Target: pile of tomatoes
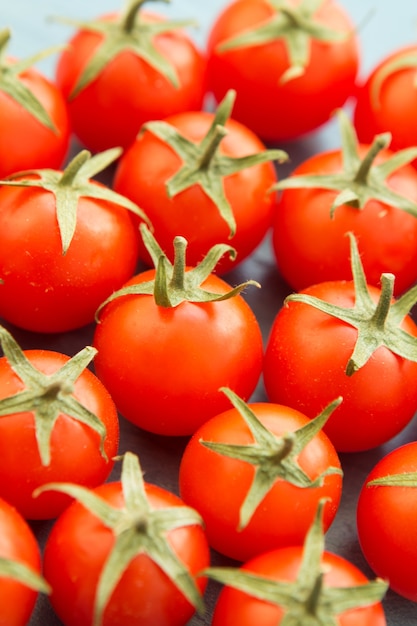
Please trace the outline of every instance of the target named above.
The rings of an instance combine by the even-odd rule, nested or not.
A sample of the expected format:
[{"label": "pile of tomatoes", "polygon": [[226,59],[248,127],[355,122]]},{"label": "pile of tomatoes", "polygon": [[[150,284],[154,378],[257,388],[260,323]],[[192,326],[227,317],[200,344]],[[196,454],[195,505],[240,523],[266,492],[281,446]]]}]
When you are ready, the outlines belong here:
[{"label": "pile of tomatoes", "polygon": [[[417,410],[417,325],[411,316],[417,297],[417,125],[410,122],[416,103],[417,45],[394,51],[361,79],[361,38],[343,0],[231,0],[214,17],[203,47],[187,32],[194,20],[173,19],[152,10],[150,1],[131,0],[92,20],[56,18],[75,31],[61,46],[23,59],[7,54],[14,33],[5,27],[0,35],[0,363],[0,624],[62,623],[66,626],[140,626],[324,624],[385,626],[395,611],[412,616],[417,596],[415,565],[417,554],[417,438],[412,420]],[[303,144],[337,119],[340,146],[301,159],[296,156]],[[52,78],[34,66],[46,56],[56,56]]]}]

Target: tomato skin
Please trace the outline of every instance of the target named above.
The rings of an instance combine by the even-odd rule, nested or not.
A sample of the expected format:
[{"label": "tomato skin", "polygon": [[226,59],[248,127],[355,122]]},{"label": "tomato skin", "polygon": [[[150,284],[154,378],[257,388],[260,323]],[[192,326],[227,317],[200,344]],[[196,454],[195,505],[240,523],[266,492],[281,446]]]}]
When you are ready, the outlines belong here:
[{"label": "tomato skin", "polygon": [[[58,519],[54,525],[46,543],[44,557],[44,575],[52,587],[51,602],[58,616],[66,626],[91,626],[93,606],[98,578],[108,555],[114,544],[114,533],[79,503],[75,501]],[[147,555],[142,553],[134,558],[124,573],[121,580],[115,589],[104,612],[102,626],[130,626],[135,623],[145,626],[184,626],[195,612],[194,608],[175,587],[168,577]],[[174,529],[169,534],[169,539],[175,552],[194,576],[209,564],[209,549],[203,528],[197,524]],[[182,501],[175,495],[155,485],[145,484],[146,493],[153,508],[183,505]],[[108,483],[96,488],[95,492],[114,507],[123,508],[124,500],[120,483]],[[206,586],[206,578],[196,577],[198,588],[203,592]]]},{"label": "tomato skin", "polygon": [[417,508],[417,500],[414,487],[380,486],[366,486],[372,480],[393,474],[417,471],[417,443],[413,441],[394,449],[379,461],[367,476],[360,493],[357,508],[357,524],[358,536],[362,551],[370,566],[376,574],[389,580],[391,589],[414,602],[417,602],[417,586],[415,576],[415,564],[417,556],[417,534],[416,530]]},{"label": "tomato skin", "polygon": [[[353,114],[353,122],[360,141],[365,142],[371,141],[374,135],[384,132],[390,132],[392,136],[391,145],[392,149],[398,150],[417,145],[417,126],[415,122],[415,112],[417,105],[417,90],[415,84],[415,67],[405,68],[392,73],[382,82],[378,100],[375,102],[372,94],[379,74],[388,65],[409,53],[417,53],[417,45],[411,45],[395,50],[382,59],[372,70],[362,84],[358,86]],[[400,101],[402,106],[397,106]]]},{"label": "tomato skin", "polygon": [[[239,561],[244,561],[262,552],[287,545],[302,543],[315,515],[318,501],[322,497],[329,497],[324,510],[324,525],[326,530],[330,527],[339,505],[343,479],[338,473],[326,476],[321,487],[301,488],[279,478],[261,503],[248,524],[243,530],[238,530],[240,509],[253,479],[255,468],[248,463],[219,454],[205,447],[200,441],[212,441],[238,445],[247,445],[254,442],[254,438],[239,412],[235,408],[214,417],[201,426],[194,434],[185,448],[180,465],[179,481],[181,498],[190,506],[196,509],[204,519],[207,536],[210,544],[217,551]],[[304,426],[310,420],[299,412],[288,407],[266,403],[253,403],[248,405],[265,427],[279,437]],[[298,458],[300,465],[309,476],[313,480],[330,467],[340,468],[340,461],[334,447],[324,433],[320,432],[305,448]],[[203,477],[200,469],[204,467],[204,476],[210,476],[210,482]]]},{"label": "tomato skin", "polygon": [[96,309],[114,290],[118,288],[134,273],[138,256],[138,235],[127,210],[107,201],[83,197],[78,202],[76,230],[68,251],[63,255],[56,214],[56,205],[54,195],[48,191],[33,187],[29,188],[0,186],[0,277],[4,280],[0,287],[0,316],[17,326],[34,332],[45,333],[63,332],[81,327],[93,321]]},{"label": "tomato skin", "polygon": [[[60,56],[56,70],[56,81],[67,101],[73,130],[81,142],[94,153],[113,147],[127,148],[133,141],[142,124],[152,119],[159,119],[184,110],[201,110],[206,90],[205,82],[206,66],[205,54],[197,48],[190,37],[182,30],[175,30],[157,35],[154,39],[156,50],[170,61],[178,76],[179,88],[172,85],[168,79],[142,59],[129,51],[123,51],[108,62],[97,78],[74,97],[69,96],[86,65],[102,41],[102,36],[95,32],[81,29],[70,39],[68,47]],[[148,22],[162,21],[163,17],[150,12],[140,10],[141,20]],[[117,14],[108,14],[99,18],[105,20],[116,20]]]},{"label": "tomato skin", "polygon": [[[400,432],[412,419],[417,407],[417,363],[399,357],[383,346],[378,348],[366,364],[351,376],[345,375],[345,368],[352,354],[357,337],[357,330],[348,324],[321,312],[309,305],[297,302],[287,302],[279,311],[273,323],[265,352],[263,375],[267,395],[270,401],[285,404],[301,411],[311,418],[315,416],[337,396],[341,396],[344,400],[334,411],[325,425],[324,430],[339,452],[350,452],[370,449],[387,441]],[[335,281],[317,284],[301,291],[342,307],[354,307],[355,298],[353,282]],[[413,337],[417,336],[417,327],[408,315],[400,326]],[[380,291],[376,288],[369,287],[370,296],[377,301]]]},{"label": "tomato skin", "polygon": [[280,77],[289,67],[288,53],[281,37],[270,43],[238,48],[221,52],[217,49],[220,44],[233,36],[268,20],[275,12],[267,0],[238,0],[229,3],[219,14],[210,31],[208,41],[208,86],[217,101],[221,100],[228,89],[236,89],[237,96],[233,117],[245,124],[266,141],[289,140],[311,131],[328,121],[334,110],[342,106],[355,89],[355,82],[359,64],[359,45],[353,34],[354,28],[349,17],[338,3],[331,0],[322,3],[315,15],[320,22],[341,32],[352,33],[344,41],[328,44],[312,40],[310,60],[302,76],[280,84]]},{"label": "tomato skin", "polygon": [[[311,189],[284,189],[279,198],[273,226],[272,247],[279,270],[286,282],[297,291],[316,283],[334,280],[351,280],[352,274],[347,233],[352,232],[356,235],[367,282],[379,287],[382,272],[392,272],[395,276],[395,294],[401,294],[413,285],[417,278],[417,219],[403,210],[389,206],[375,199],[369,200],[361,210],[345,205],[339,206],[331,217],[331,207],[338,192],[319,188]],[[315,154],[295,169],[292,175],[331,174],[342,170],[342,156],[339,150]],[[387,187],[413,201],[417,202],[417,176],[414,168],[409,165],[398,169],[387,178]],[[383,162],[394,154],[391,150],[383,150],[375,160],[375,164]],[[369,146],[362,144],[358,150],[362,159]]]},{"label": "tomato skin", "polygon": [[[182,161],[172,148],[149,131],[145,131],[139,135],[119,161],[113,182],[113,188],[140,206],[151,221],[155,238],[168,257],[173,260],[172,240],[179,234],[188,239],[187,260],[190,266],[198,264],[211,247],[219,243],[226,243],[234,247],[238,256],[234,261],[225,255],[216,267],[216,274],[222,274],[232,269],[246,258],[260,243],[272,224],[276,203],[276,195],[269,190],[278,179],[272,162],[253,166],[223,178],[225,195],[233,211],[236,223],[236,234],[230,237],[230,229],[216,206],[199,185],[194,185],[170,198],[167,193],[166,183],[181,167]],[[263,143],[245,126],[229,118],[225,125],[228,132],[221,142],[219,149],[220,153],[235,158],[257,153],[266,149]],[[190,111],[167,117],[165,121],[175,128],[187,139],[198,144],[206,136],[215,114],[201,111]],[[139,255],[149,265],[151,260],[143,245]]]},{"label": "tomato skin", "polygon": [[[261,331],[254,314],[241,295],[221,302],[203,303],[184,302],[175,307],[167,308],[156,305],[153,296],[141,295],[127,295],[110,302],[103,310],[94,334],[93,344],[98,351],[94,364],[96,372],[112,396],[120,412],[125,418],[144,429],[158,434],[173,435],[191,435],[204,421],[229,407],[229,400],[218,390],[223,386],[228,386],[246,401],[255,389],[261,372],[263,351]],[[218,293],[228,292],[230,288],[221,278],[211,275],[202,284],[204,289]],[[148,270],[132,278],[127,285],[154,279],[155,270]]]},{"label": "tomato skin", "polygon": [[[105,425],[108,431],[103,446],[109,460],[104,459],[100,451],[100,436],[87,426],[63,414],[59,416],[52,431],[51,442],[51,463],[47,466],[42,465],[35,436],[34,418],[32,412],[22,412],[0,417],[0,496],[15,506],[26,519],[48,519],[56,517],[71,501],[69,497],[58,492],[48,491],[41,494],[37,497],[32,496],[33,490],[47,483],[57,481],[69,481],[92,488],[104,482],[112,470],[119,443],[119,425],[117,411],[109,394],[102,384],[92,372],[86,368],[74,384],[74,396],[85,406],[99,417]],[[70,359],[61,353],[43,350],[26,350],[25,355],[33,365],[45,374],[53,374]],[[7,397],[24,389],[25,385],[11,368],[6,358],[2,357],[0,361],[0,398]]]},{"label": "tomato skin", "polygon": [[[39,547],[33,532],[26,521],[10,503],[0,498],[0,557],[20,562],[28,567],[37,574],[41,574],[41,557]],[[0,577],[0,626],[28,626],[38,595],[38,592],[21,583],[8,578]]]},{"label": "tomato skin", "polygon": [[[225,586],[220,593],[214,612],[212,626],[251,626],[256,623],[266,626],[279,626],[284,616],[283,608],[258,599],[233,588]],[[301,563],[303,548],[299,546],[292,546],[263,553],[247,562],[242,566],[243,570],[256,573],[274,580],[291,581],[295,580]],[[326,586],[346,587],[364,584],[368,582],[366,576],[354,565],[340,556],[326,551],[323,555],[322,560],[324,575],[324,582]],[[338,626],[387,626],[381,602],[370,606],[346,611],[337,617]]]},{"label": "tomato skin", "polygon": [[16,172],[36,168],[59,168],[63,163],[69,148],[71,128],[66,102],[57,86],[34,68],[29,68],[19,75],[21,83],[32,92],[35,97],[39,100],[50,116],[56,128],[56,133],[45,126],[24,109],[7,94],[0,89],[0,179]]}]

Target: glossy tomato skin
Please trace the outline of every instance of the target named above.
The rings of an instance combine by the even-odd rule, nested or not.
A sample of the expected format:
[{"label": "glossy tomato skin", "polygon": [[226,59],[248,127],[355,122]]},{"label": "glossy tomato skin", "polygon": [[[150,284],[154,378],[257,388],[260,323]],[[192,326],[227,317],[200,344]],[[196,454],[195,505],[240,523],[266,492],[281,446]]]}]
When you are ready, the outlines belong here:
[{"label": "glossy tomato skin", "polygon": [[417,471],[417,443],[413,441],[391,451],[376,464],[367,477],[360,492],[357,508],[357,525],[359,541],[364,555],[376,575],[386,578],[395,592],[415,602],[417,601],[417,585],[415,575],[415,564],[417,556],[417,534],[416,530],[417,508],[417,500],[414,487],[380,486],[367,486],[371,480],[395,474]]},{"label": "glossy tomato skin", "polygon": [[[378,89],[379,78],[386,67],[400,59],[405,55],[417,53],[417,45],[411,45],[395,50],[382,59],[371,71],[364,81],[358,86],[353,114],[353,120],[359,140],[366,143],[372,141],[374,135],[384,132],[390,132],[392,137],[391,142],[392,149],[398,150],[417,145],[417,125],[415,121],[415,112],[417,105],[417,91],[415,85],[415,67],[403,68],[389,74]],[[378,90],[378,95],[374,96],[374,89]]]},{"label": "glossy tomato skin", "polygon": [[[72,482],[92,488],[104,482],[112,470],[119,443],[119,425],[117,411],[109,394],[102,384],[90,370],[85,369],[74,384],[74,395],[77,400],[100,418],[106,427],[107,432],[104,442],[104,449],[107,456],[107,461],[100,453],[100,436],[89,427],[64,414],[60,414],[53,428],[51,439],[51,460],[49,466],[42,465],[36,440],[34,418],[32,412],[23,412],[0,417],[0,496],[14,505],[26,519],[48,519],[56,517],[70,502],[70,498],[58,492],[47,491],[34,498],[32,494],[35,489],[47,483],[57,481]],[[25,355],[33,365],[45,374],[52,374],[62,367],[70,358],[65,355],[52,351],[40,350],[27,350]],[[6,358],[2,357],[0,361],[0,398],[7,397],[24,389],[25,385],[11,368]]]},{"label": "glossy tomato skin", "polygon": [[[250,626],[257,623],[267,626],[279,626],[284,616],[283,609],[279,606],[258,599],[235,589],[226,586],[221,590],[214,612],[212,626]],[[301,563],[303,548],[299,546],[292,546],[263,553],[247,562],[241,567],[244,570],[279,581],[295,581]],[[323,555],[322,560],[324,575],[324,582],[325,586],[346,587],[365,584],[369,581],[364,574],[354,565],[340,556],[326,551]],[[386,626],[386,621],[381,603],[377,603],[371,606],[346,611],[337,617],[337,625],[343,626]]]},{"label": "glossy tomato skin", "polygon": [[55,132],[42,124],[7,94],[0,89],[0,179],[16,172],[36,168],[58,168],[62,166],[69,148],[71,128],[67,106],[60,90],[55,84],[34,68],[30,68],[19,74],[20,81],[40,102],[46,110],[56,128]]},{"label": "glossy tomato skin", "polygon": [[[350,280],[352,276],[348,232],[353,232],[356,236],[363,266],[368,283],[379,287],[382,272],[389,272],[395,275],[395,294],[401,294],[414,284],[417,278],[417,219],[403,210],[389,206],[375,199],[369,200],[361,210],[345,205],[339,206],[331,217],[331,207],[338,192],[318,188],[310,189],[283,189],[279,199],[273,227],[272,246],[279,271],[287,283],[296,291],[317,283],[334,280]],[[291,175],[332,174],[342,170],[342,158],[339,150],[315,154],[297,167]],[[397,170],[387,178],[387,187],[415,202],[417,201],[417,176],[415,170],[410,164]],[[383,162],[394,153],[386,149],[378,155],[375,164]],[[369,147],[362,143],[360,149],[361,159]]]},{"label": "glossy tomato skin", "polygon": [[79,328],[93,321],[95,312],[102,301],[134,274],[138,257],[138,234],[127,210],[108,201],[82,197],[78,202],[77,223],[73,239],[66,254],[62,254],[62,244],[58,228],[55,199],[53,193],[37,188],[8,187],[0,186],[0,277],[4,280],[0,285],[0,316],[18,327],[41,333],[63,332]]},{"label": "glossy tomato skin", "polygon": [[[315,515],[318,501],[323,497],[329,498],[324,510],[324,525],[326,530],[330,527],[339,506],[342,486],[341,474],[330,474],[324,478],[322,486],[303,488],[292,485],[287,481],[278,478],[270,491],[261,502],[247,526],[239,531],[239,512],[253,479],[255,467],[248,463],[219,454],[204,446],[200,441],[211,441],[237,445],[248,445],[254,442],[254,438],[242,417],[236,409],[232,409],[212,418],[196,431],[185,448],[180,467],[179,482],[181,496],[186,503],[197,510],[203,518],[210,545],[219,552],[239,561],[244,561],[256,555],[285,545],[302,544]],[[251,403],[250,407],[262,424],[277,436],[281,437],[306,425],[310,420],[299,412],[288,407],[266,403]],[[313,481],[330,467],[340,468],[340,461],[334,447],[324,433],[320,432],[305,448],[298,457],[298,463]]]},{"label": "glossy tomato skin", "polygon": [[[46,543],[44,558],[44,575],[52,587],[51,602],[58,616],[66,626],[91,626],[93,607],[98,579],[106,559],[115,542],[113,532],[80,504],[75,501],[57,520]],[[194,608],[155,563],[146,554],[142,553],[133,559],[116,587],[104,612],[102,626],[130,626],[135,623],[145,626],[184,626],[195,612]],[[169,540],[174,551],[194,576],[209,565],[209,549],[203,528],[197,524],[174,529],[169,534]],[[182,500],[164,489],[153,485],[145,484],[146,494],[153,508],[183,506]],[[108,483],[96,489],[95,493],[113,506],[122,509],[124,501],[120,483]],[[196,576],[196,583],[202,593],[206,586],[206,578]]]},{"label": "glossy tomato skin", "polygon": [[[56,71],[56,81],[67,101],[73,130],[81,142],[92,152],[99,152],[112,147],[126,148],[133,142],[142,124],[152,119],[160,119],[180,111],[201,110],[205,94],[206,58],[204,53],[197,48],[193,41],[183,30],[177,29],[157,35],[154,40],[157,51],[171,63],[178,77],[179,87],[175,87],[168,79],[142,59],[129,51],[122,51],[109,61],[96,79],[74,97],[70,95],[81,73],[101,43],[103,37],[96,32],[81,29],[69,40],[69,45],[60,56]],[[162,21],[164,17],[142,10],[140,20],[149,22]],[[102,16],[102,20],[116,20],[116,14]]]},{"label": "glossy tomato skin", "polygon": [[[357,337],[357,330],[348,324],[319,311],[310,305],[297,302],[287,302],[279,311],[273,323],[265,352],[263,375],[266,391],[270,401],[285,404],[301,411],[311,418],[315,416],[337,396],[341,396],[343,401],[334,411],[325,425],[324,430],[339,452],[350,452],[370,449],[387,441],[400,432],[412,419],[417,407],[417,363],[399,357],[384,347],[379,347],[366,364],[351,376],[345,374],[346,365],[352,354]],[[355,300],[353,282],[335,281],[312,286],[301,291],[342,307],[353,307]],[[406,317],[400,327],[413,336],[417,336],[417,327],[410,317]],[[379,289],[369,287],[371,297],[377,301]]]},{"label": "glossy tomato skin", "polygon": [[[33,532],[26,521],[10,503],[0,498],[0,558],[4,558],[19,562],[31,569],[34,573],[41,574],[41,556],[39,547]],[[38,592],[17,581],[8,578],[0,577],[0,626],[26,626],[30,623],[30,619],[38,596]]]},{"label": "glossy tomato skin", "polygon": [[[152,223],[154,234],[160,246],[172,261],[173,251],[172,242],[175,236],[181,235],[187,239],[187,262],[191,265],[197,265],[212,246],[223,242],[234,247],[238,255],[234,261],[225,255],[216,267],[216,274],[222,274],[230,270],[249,256],[262,240],[272,224],[276,203],[276,194],[269,191],[278,178],[272,162],[256,165],[223,178],[225,195],[232,209],[236,224],[236,234],[231,236],[229,227],[214,203],[199,185],[194,185],[170,198],[167,193],[166,182],[181,168],[182,160],[170,146],[146,130],[138,136],[132,145],[119,161],[113,182],[114,189],[129,198],[141,207]],[[225,125],[228,132],[219,145],[219,153],[235,158],[257,153],[265,150],[265,145],[248,128],[230,118]],[[213,113],[190,110],[164,119],[189,140],[199,144],[207,133],[214,117]],[[140,254],[145,262],[150,263],[149,255],[143,245]]]},{"label": "glossy tomato skin", "polygon": [[289,67],[288,53],[281,37],[265,44],[237,48],[221,52],[218,48],[219,44],[270,19],[274,12],[268,0],[234,0],[219,14],[210,31],[208,42],[208,86],[217,101],[221,100],[228,89],[236,89],[237,95],[233,116],[249,127],[265,141],[290,140],[311,131],[328,121],[333,111],[343,105],[354,92],[359,62],[359,46],[354,34],[354,28],[349,17],[339,3],[331,0],[322,3],[314,15],[322,23],[348,35],[346,39],[331,44],[315,41],[311,41],[311,57],[303,75],[285,82],[280,81],[281,76]]},{"label": "glossy tomato skin", "polygon": [[[175,307],[167,308],[156,305],[153,295],[127,295],[110,302],[103,310],[94,334],[93,344],[98,351],[95,361],[95,371],[111,394],[121,414],[127,419],[142,428],[151,432],[168,435],[190,435],[206,420],[229,407],[229,401],[219,389],[223,386],[229,387],[245,400],[252,394],[258,382],[262,367],[263,348],[260,327],[252,311],[241,295],[221,302],[203,303],[184,302]],[[204,289],[218,293],[226,293],[231,288],[221,279],[212,274],[202,285]],[[153,279],[156,271],[147,270],[128,281],[128,285]]]}]

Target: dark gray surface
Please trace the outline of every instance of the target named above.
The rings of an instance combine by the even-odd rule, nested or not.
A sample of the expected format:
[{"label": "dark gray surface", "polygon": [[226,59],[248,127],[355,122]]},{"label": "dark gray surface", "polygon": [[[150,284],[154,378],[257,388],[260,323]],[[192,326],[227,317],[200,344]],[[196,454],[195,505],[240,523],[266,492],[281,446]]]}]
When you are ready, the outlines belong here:
[{"label": "dark gray surface", "polygon": [[[85,19],[120,7],[122,3],[115,0],[16,0],[9,2],[2,0],[1,26],[13,29],[10,52],[22,58],[53,44],[62,43],[72,33],[71,29],[48,21],[46,17],[57,14]],[[412,0],[373,0],[344,0],[344,4],[358,27],[362,45],[362,66],[361,73],[364,77],[378,60],[401,45],[417,41],[417,3]],[[372,452],[340,455],[345,475],[343,499],[335,521],[327,535],[327,548],[349,559],[363,570],[368,576],[373,577],[361,553],[356,537],[355,514],[357,496],[367,474],[379,459],[396,446],[417,437],[417,422],[416,418],[399,437]],[[272,322],[285,296],[290,291],[278,274],[271,252],[269,237],[250,259],[225,278],[233,284],[249,278],[259,281],[263,289],[249,289],[245,295],[259,319],[266,340]],[[122,419],[120,453],[128,449],[139,454],[147,480],[177,492],[177,474],[180,457],[187,439],[164,438],[142,432]],[[194,0],[173,0],[170,6],[163,3],[150,3],[149,8],[177,17],[197,17],[201,27],[193,33],[197,41],[203,45],[209,27],[218,11],[225,5],[224,0],[214,0],[198,3]],[[76,332],[51,336],[40,336],[10,328],[24,348],[44,347],[73,354],[92,341],[93,325]],[[278,146],[287,150],[291,157],[291,165],[279,169],[281,177],[312,153],[337,146],[340,138],[333,122],[323,129],[298,142]],[[384,602],[388,626],[417,626],[417,606],[389,591]],[[41,597],[29,626],[57,626],[61,623],[54,615],[45,597]],[[189,623],[194,626],[210,623],[211,613],[217,590],[216,585],[210,584],[207,595],[208,613],[203,617],[196,617]],[[31,524],[42,544],[52,524],[48,523]],[[54,60],[50,58],[38,65],[46,74],[53,75]],[[261,380],[253,399],[266,400]],[[218,564],[227,562],[218,555],[213,554],[213,561]],[[118,478],[118,467],[110,478]]]}]

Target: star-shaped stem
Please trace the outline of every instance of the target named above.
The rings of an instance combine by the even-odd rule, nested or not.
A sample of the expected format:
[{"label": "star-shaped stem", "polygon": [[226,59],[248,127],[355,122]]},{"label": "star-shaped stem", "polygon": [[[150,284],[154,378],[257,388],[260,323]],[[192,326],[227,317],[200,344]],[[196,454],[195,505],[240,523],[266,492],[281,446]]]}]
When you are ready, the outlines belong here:
[{"label": "star-shaped stem", "polygon": [[51,592],[51,587],[43,577],[22,562],[2,557],[0,557],[0,578],[8,578],[20,583],[31,589],[48,594]]},{"label": "star-shaped stem", "polygon": [[186,269],[186,254],[187,240],[181,236],[174,237],[174,261],[173,265],[162,250],[147,226],[143,222],[140,226],[140,230],[145,246],[149,253],[156,268],[155,278],[149,281],[130,285],[115,292],[104,302],[100,306],[96,314],[96,320],[99,321],[99,314],[103,307],[115,299],[128,295],[153,295],[157,305],[164,307],[175,307],[185,301],[190,302],[210,302],[226,300],[239,294],[249,285],[261,287],[256,281],[249,280],[237,286],[222,294],[207,291],[200,286],[212,272],[222,256],[228,252],[233,259],[235,253],[234,249],[224,244],[217,244],[210,249],[200,264],[190,269]]},{"label": "star-shaped stem", "polygon": [[403,70],[411,69],[415,71],[414,84],[414,88],[417,88],[417,53],[416,49],[411,51],[405,51],[388,62],[383,64],[376,73],[372,82],[371,91],[371,100],[377,109],[380,105],[380,92],[385,81],[392,75]]},{"label": "star-shaped stem", "polygon": [[341,403],[343,399],[339,398],[327,406],[320,415],[298,430],[280,436],[276,435],[263,426],[249,406],[231,390],[223,387],[222,390],[240,414],[248,426],[255,440],[253,444],[243,445],[238,445],[207,441],[200,439],[200,443],[216,453],[246,462],[254,466],[255,471],[252,483],[240,510],[240,516],[238,529],[242,530],[250,521],[255,511],[259,505],[278,479],[283,480],[301,488],[314,488],[322,485],[325,476],[336,473],[342,474],[340,468],[330,467],[313,480],[307,475],[298,463],[298,458],[301,452],[323,427],[336,407]]},{"label": "star-shaped stem", "polygon": [[171,530],[189,525],[202,524],[201,518],[195,510],[186,506],[176,506],[153,509],[148,501],[138,457],[130,452],[126,452],[123,457],[121,483],[124,499],[124,508],[115,508],[89,489],[68,483],[52,483],[35,491],[55,490],[63,492],[76,499],[114,533],[115,542],[101,572],[96,593],[93,626],[100,626],[103,613],[111,595],[131,561],[139,554],[145,554],[159,566],[197,610],[203,611],[204,607],[202,597],[191,574],[175,553],[168,540],[167,535]]},{"label": "star-shaped stem", "polygon": [[61,50],[63,46],[57,46],[46,49],[28,58],[16,61],[10,61],[7,57],[7,48],[11,37],[11,33],[9,29],[2,29],[0,32],[0,91],[4,92],[20,105],[43,125],[54,132],[57,132],[55,125],[48,112],[28,87],[21,81],[20,76],[23,72],[31,67],[44,58]]},{"label": "star-shaped stem", "polygon": [[93,429],[100,437],[100,450],[103,458],[107,459],[104,447],[106,428],[103,422],[93,413],[76,399],[73,394],[73,388],[76,381],[94,357],[97,351],[93,347],[87,346],[68,361],[56,372],[48,375],[41,372],[33,366],[12,336],[5,328],[0,326],[0,342],[4,355],[12,369],[25,385],[25,389],[0,400],[0,417],[28,411],[33,413],[37,443],[42,464],[48,466],[51,459],[50,441],[55,424],[60,414],[65,414]]},{"label": "star-shaped stem", "polygon": [[360,585],[348,587],[335,587],[327,586],[324,579],[325,572],[322,563],[322,559],[325,547],[323,527],[323,511],[325,498],[319,504],[315,518],[305,540],[301,563],[296,580],[292,582],[275,580],[241,569],[230,567],[214,567],[204,570],[202,574],[261,600],[283,608],[284,614],[280,622],[280,626],[338,626],[339,620],[337,616],[351,609],[368,606],[380,601],[385,595],[388,585],[385,581],[378,579]]},{"label": "star-shaped stem", "polygon": [[75,232],[77,221],[77,211],[80,198],[93,198],[113,203],[134,213],[143,219],[149,224],[148,218],[138,206],[123,195],[117,193],[104,185],[94,182],[93,177],[107,167],[121,155],[121,148],[113,148],[92,156],[88,150],[82,150],[73,158],[63,171],[48,169],[35,169],[17,173],[4,180],[0,180],[0,185],[22,187],[37,187],[54,194],[56,203],[56,213],[62,245],[62,254],[65,255],[72,241]]},{"label": "star-shaped stem", "polygon": [[219,44],[218,49],[219,53],[243,47],[257,46],[283,39],[288,52],[290,67],[279,77],[282,84],[303,74],[310,61],[311,40],[316,40],[327,43],[342,42],[352,35],[351,31],[345,32],[336,30],[328,27],[315,19],[315,14],[319,8],[323,4],[323,0],[302,0],[295,6],[287,0],[268,0],[274,12],[269,19],[257,26],[249,28]]},{"label": "star-shaped stem", "polygon": [[346,367],[346,374],[349,376],[365,365],[372,355],[380,346],[384,346],[393,353],[409,361],[417,362],[417,338],[400,329],[400,325],[417,301],[417,285],[415,285],[397,300],[393,302],[394,275],[386,273],[381,275],[381,289],[379,299],[377,303],[371,298],[359,254],[355,237],[352,233],[348,233],[350,240],[350,250],[353,280],[355,287],[355,303],[353,308],[345,308],[325,301],[308,294],[298,293],[291,294],[286,298],[286,302],[294,301],[310,305],[323,312],[345,322],[358,330],[358,334],[354,349]]},{"label": "star-shaped stem", "polygon": [[198,185],[213,202],[217,208],[221,217],[228,225],[231,237],[235,235],[236,225],[233,210],[224,192],[224,178],[242,170],[269,161],[275,161],[282,162],[288,159],[288,155],[282,150],[266,150],[242,157],[232,157],[220,154],[219,148],[222,139],[228,132],[225,125],[231,114],[236,96],[235,90],[229,90],[217,109],[207,134],[203,138],[199,144],[187,139],[168,123],[163,121],[152,121],[144,124],[141,130],[147,130],[169,145],[182,161],[182,165],[174,175],[166,181],[166,188],[169,197],[173,197],[194,185]]},{"label": "star-shaped stem", "polygon": [[[83,21],[64,18],[56,18],[63,22],[81,29],[99,33],[103,39],[93,55],[86,65],[71,93],[70,98],[76,97],[84,88],[95,80],[103,69],[118,55],[125,51],[129,51],[143,60],[161,74],[177,88],[179,84],[179,80],[175,69],[169,60],[159,52],[155,46],[154,40],[158,35],[170,32],[174,30],[196,25],[194,21],[188,20],[167,20],[151,22],[141,19],[140,9],[147,0],[129,0],[125,7],[116,20],[101,20]],[[171,0],[162,0],[168,4]]]},{"label": "star-shaped stem", "polygon": [[394,155],[377,165],[373,164],[380,151],[389,147],[391,140],[391,134],[385,133],[376,135],[365,156],[361,160],[357,137],[353,126],[344,111],[339,110],[338,115],[341,137],[341,149],[343,164],[341,171],[327,174],[297,175],[292,175],[273,185],[272,190],[298,189],[328,189],[337,192],[335,199],[329,208],[332,218],[337,208],[343,205],[347,205],[360,210],[364,209],[367,202],[372,199],[406,212],[417,218],[417,204],[408,198],[396,192],[389,187],[386,179],[395,171],[417,158],[417,147],[412,147],[397,151]]}]

